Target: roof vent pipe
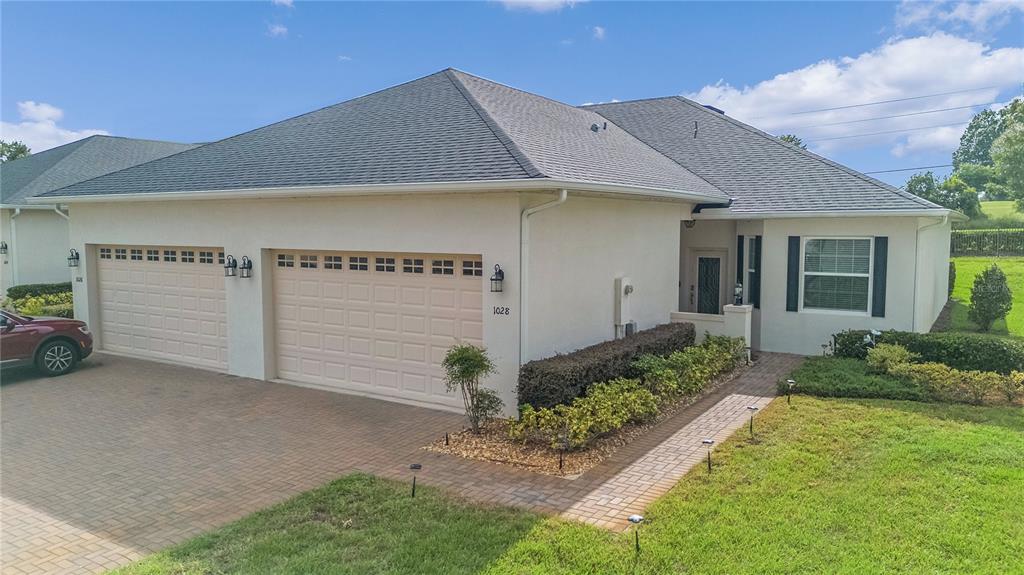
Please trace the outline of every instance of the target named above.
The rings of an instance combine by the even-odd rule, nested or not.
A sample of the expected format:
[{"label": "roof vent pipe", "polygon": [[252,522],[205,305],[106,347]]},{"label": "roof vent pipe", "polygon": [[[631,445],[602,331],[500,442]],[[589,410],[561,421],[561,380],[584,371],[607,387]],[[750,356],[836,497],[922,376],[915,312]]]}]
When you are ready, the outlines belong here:
[{"label": "roof vent pipe", "polygon": [[693,138],[695,139],[697,138],[698,130],[698,125],[697,121],[694,121]]}]

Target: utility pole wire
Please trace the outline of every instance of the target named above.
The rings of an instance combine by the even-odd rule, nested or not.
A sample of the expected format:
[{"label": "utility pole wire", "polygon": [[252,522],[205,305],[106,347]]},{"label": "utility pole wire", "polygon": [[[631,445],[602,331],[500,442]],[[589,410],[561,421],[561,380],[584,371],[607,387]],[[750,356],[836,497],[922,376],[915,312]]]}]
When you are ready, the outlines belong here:
[{"label": "utility pole wire", "polygon": [[919,127],[896,130],[883,131],[868,133],[833,137],[823,138],[819,138],[808,140],[810,142],[816,142],[864,137],[879,135],[891,134],[939,128],[960,126],[968,124],[970,122],[959,122],[959,123]]},{"label": "utility pole wire", "polygon": [[[870,102],[841,106],[793,112],[788,113],[784,115],[798,115],[854,108],[906,101],[929,98],[933,97],[973,92],[992,89],[998,89],[1000,86],[987,86],[977,88],[929,94],[917,96]],[[773,116],[762,116],[750,119],[759,119]]]},{"label": "utility pole wire", "polygon": [[992,102],[982,103],[965,106],[952,107],[900,114],[836,122],[812,125],[787,129],[791,131],[797,131],[807,129],[848,124],[865,122],[879,120],[921,115],[957,110],[970,109],[979,106],[988,106],[997,102]]},{"label": "utility pole wire", "polygon": [[937,168],[952,167],[952,164],[944,164],[940,165],[924,166],[911,168],[895,169],[873,171],[863,172],[862,173],[867,175],[872,174],[877,174],[899,172],[921,170]]}]

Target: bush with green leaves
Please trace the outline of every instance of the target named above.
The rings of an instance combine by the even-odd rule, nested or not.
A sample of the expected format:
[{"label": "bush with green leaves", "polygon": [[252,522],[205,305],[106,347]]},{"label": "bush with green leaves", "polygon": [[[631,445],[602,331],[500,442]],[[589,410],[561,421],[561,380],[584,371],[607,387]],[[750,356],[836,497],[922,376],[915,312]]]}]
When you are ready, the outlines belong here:
[{"label": "bush with green leaves", "polygon": [[72,286],[70,282],[62,282],[60,283],[34,284],[24,284],[10,287],[7,291],[7,297],[13,300],[17,300],[33,296],[49,295],[72,291]]},{"label": "bush with green leaves", "polygon": [[976,276],[972,287],[968,315],[969,319],[978,325],[982,331],[988,331],[996,320],[1005,318],[1012,306],[1013,297],[1004,272],[994,263],[989,267]]},{"label": "bush with green leaves", "polygon": [[446,385],[449,392],[455,389],[461,390],[466,415],[473,433],[480,433],[480,425],[500,414],[503,403],[493,390],[481,387],[479,380],[497,371],[485,349],[469,344],[458,344],[449,349],[442,363],[446,373]]},{"label": "bush with green leaves", "polygon": [[1024,372],[1020,371],[1014,371],[1005,378],[1001,386],[1001,390],[1005,397],[1008,403],[1013,403],[1019,401],[1024,401]]},{"label": "bush with green leaves", "polygon": [[[919,355],[921,361],[942,363],[961,370],[993,371],[1004,374],[1014,371],[1024,371],[1024,341],[981,334],[957,332],[921,333],[894,331],[885,331],[875,338],[877,344],[886,343],[898,344]],[[849,330],[833,335],[835,356],[865,359],[870,346],[863,341],[868,332],[864,330]]]},{"label": "bush with green leaves", "polygon": [[11,301],[11,306],[18,313],[28,316],[43,316],[73,318],[73,304],[72,293],[68,291],[34,296],[29,296]]},{"label": "bush with green leaves", "polygon": [[951,297],[955,288],[956,276],[956,269],[955,262],[951,261],[949,263],[948,276],[947,297]]},{"label": "bush with green leaves", "polygon": [[631,364],[643,355],[650,354],[664,356],[693,345],[695,338],[695,327],[689,323],[671,323],[644,330],[623,338],[607,341],[572,352],[526,363],[520,369],[517,392],[520,405],[529,404],[535,408],[548,407],[569,403],[575,398],[585,396],[589,387],[597,383],[623,377],[636,377]]},{"label": "bush with green leaves", "polygon": [[874,373],[883,374],[889,372],[892,366],[900,364],[910,363],[916,360],[918,356],[899,344],[887,344],[883,343],[875,346],[867,351],[867,355],[866,360],[870,370]]},{"label": "bush with green leaves", "polygon": [[636,379],[617,379],[591,386],[586,396],[577,398],[571,404],[545,408],[535,409],[529,405],[522,405],[519,421],[510,423],[509,436],[518,441],[543,441],[554,449],[572,450],[584,447],[598,437],[619,429],[628,423],[639,423],[653,418],[658,412],[658,399]]},{"label": "bush with green leaves", "polygon": [[1004,391],[1004,381],[1010,377],[993,372],[970,370],[960,370],[935,362],[917,364],[909,363],[894,365],[889,373],[894,376],[909,380],[927,390],[933,398],[941,401],[970,403],[980,405],[997,392]]},{"label": "bush with green leaves", "polygon": [[731,370],[745,358],[746,350],[743,338],[735,338],[707,335],[705,341],[698,345],[673,353],[666,357],[646,355],[634,362],[633,367],[649,390],[664,400],[670,400],[680,395],[692,395],[700,392],[721,373]]}]

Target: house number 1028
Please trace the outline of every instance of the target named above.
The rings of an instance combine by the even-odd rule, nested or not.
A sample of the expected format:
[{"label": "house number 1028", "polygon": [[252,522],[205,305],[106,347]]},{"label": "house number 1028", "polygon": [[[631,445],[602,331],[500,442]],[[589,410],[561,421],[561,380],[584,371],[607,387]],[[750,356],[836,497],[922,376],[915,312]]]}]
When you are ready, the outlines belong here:
[{"label": "house number 1028", "polygon": [[493,315],[510,315],[510,307],[496,306],[493,309]]}]

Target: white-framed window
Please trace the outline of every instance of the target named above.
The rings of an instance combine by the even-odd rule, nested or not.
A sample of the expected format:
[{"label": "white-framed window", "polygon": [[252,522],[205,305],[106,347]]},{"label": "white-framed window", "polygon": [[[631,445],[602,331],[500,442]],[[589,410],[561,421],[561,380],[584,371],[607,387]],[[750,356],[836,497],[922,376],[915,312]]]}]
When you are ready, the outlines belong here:
[{"label": "white-framed window", "polygon": [[285,267],[292,268],[295,264],[294,259],[294,255],[290,254],[277,254],[277,267]]},{"label": "white-framed window", "polygon": [[349,269],[355,271],[368,271],[368,257],[362,256],[349,256]]},{"label": "white-framed window", "polygon": [[378,272],[396,272],[395,258],[391,257],[375,257],[375,270]]},{"label": "white-framed window", "polygon": [[483,274],[482,261],[467,260],[463,260],[462,265],[462,276],[482,276]]},{"label": "white-framed window", "polygon": [[116,248],[115,251],[115,259],[120,260],[127,260],[127,250],[123,248]]},{"label": "white-framed window", "polygon": [[101,259],[111,259],[111,254],[112,252],[110,248],[100,248],[99,252],[100,258]]},{"label": "white-framed window", "polygon": [[403,273],[423,274],[424,270],[424,260],[420,258],[403,258]]},{"label": "white-framed window", "polygon": [[753,303],[753,292],[752,290],[756,273],[755,263],[756,235],[748,238],[747,243],[747,247],[745,256],[747,263],[745,284],[743,286],[743,294],[748,304]]},{"label": "white-framed window", "polygon": [[142,261],[142,249],[130,249],[130,259],[133,261]]},{"label": "white-framed window", "polygon": [[803,242],[801,308],[866,313],[870,310],[872,261],[872,238],[806,238]]},{"label": "white-framed window", "polygon": [[340,270],[344,270],[344,257],[340,256],[326,255],[324,258],[324,269]]},{"label": "white-framed window", "polygon": [[224,252],[218,252],[218,264],[223,265],[225,262],[225,256]]},{"label": "white-framed window", "polygon": [[199,263],[206,264],[212,264],[214,260],[213,259],[213,251],[199,251]]},{"label": "white-framed window", "polygon": [[454,275],[454,260],[432,260],[431,272],[435,275]]},{"label": "white-framed window", "polygon": [[187,251],[183,250],[181,253],[181,263],[195,263],[195,251]]},{"label": "white-framed window", "polygon": [[304,254],[300,256],[300,268],[309,269],[316,269],[318,266],[318,255],[310,255]]},{"label": "white-framed window", "polygon": [[164,250],[164,258],[163,258],[165,262],[175,262],[177,259],[176,250]]},{"label": "white-framed window", "polygon": [[151,249],[146,249],[146,261],[160,261],[160,254],[159,250]]}]

